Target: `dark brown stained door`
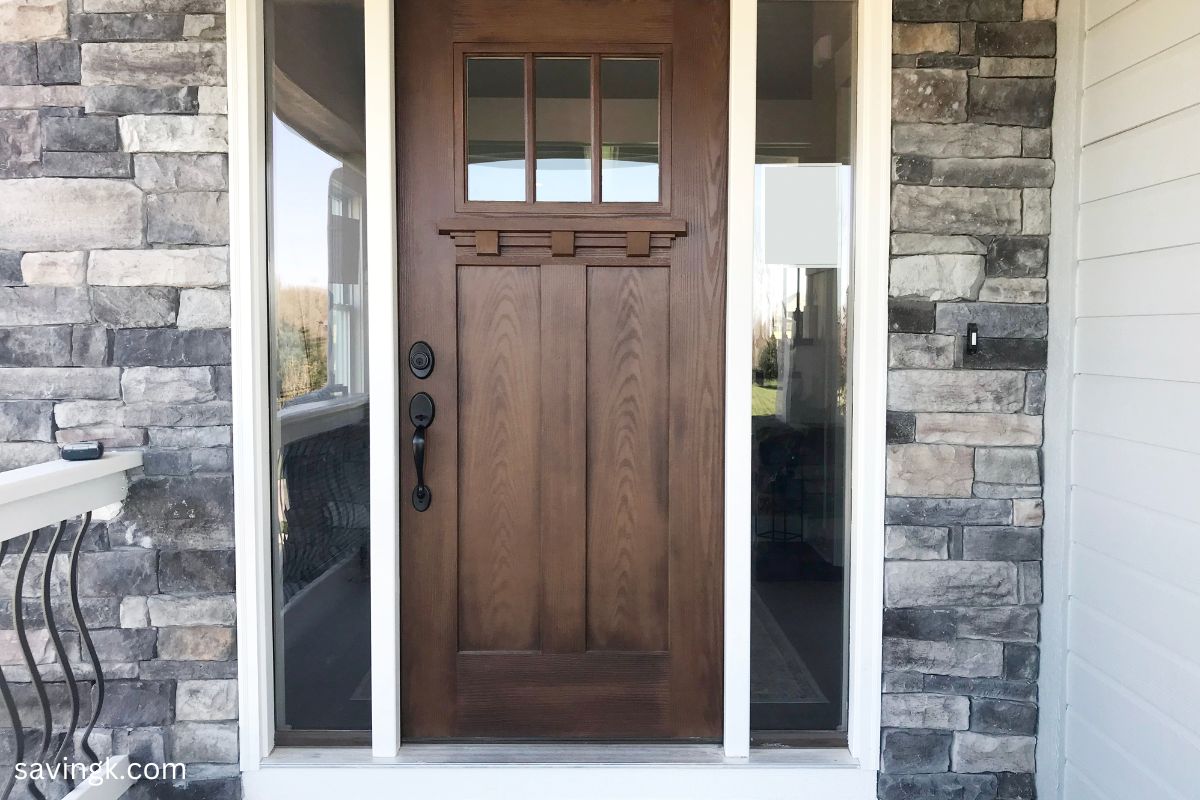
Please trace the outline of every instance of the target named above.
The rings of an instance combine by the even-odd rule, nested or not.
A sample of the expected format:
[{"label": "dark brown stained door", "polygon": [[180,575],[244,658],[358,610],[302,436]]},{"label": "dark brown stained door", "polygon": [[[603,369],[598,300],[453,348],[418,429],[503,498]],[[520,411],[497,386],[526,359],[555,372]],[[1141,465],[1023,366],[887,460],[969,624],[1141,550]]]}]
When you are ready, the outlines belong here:
[{"label": "dark brown stained door", "polygon": [[436,366],[424,380],[401,364],[404,436],[414,434],[406,414],[411,397],[425,391],[437,406],[426,436],[425,479],[432,496],[427,511],[417,511],[410,499],[417,480],[414,460],[403,447],[401,552],[402,732],[407,739],[714,740],[720,736],[722,697],[722,515],[728,12],[726,0],[404,0],[396,8],[400,346],[403,353],[420,340],[432,346]]}]

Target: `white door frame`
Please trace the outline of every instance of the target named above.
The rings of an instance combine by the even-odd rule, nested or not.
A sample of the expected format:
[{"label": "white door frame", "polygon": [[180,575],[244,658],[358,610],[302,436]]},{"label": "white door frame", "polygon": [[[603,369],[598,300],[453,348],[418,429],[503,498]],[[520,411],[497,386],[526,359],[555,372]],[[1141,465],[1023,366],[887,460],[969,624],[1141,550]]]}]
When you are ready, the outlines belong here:
[{"label": "white door frame", "polygon": [[[262,0],[229,0],[228,15],[233,372],[235,529],[237,555],[240,760],[247,797],[326,797],[335,792],[429,791],[441,796],[503,796],[536,786],[536,794],[566,797],[774,797],[812,791],[822,798],[874,798],[880,746],[887,287],[890,187],[891,0],[859,0],[857,47],[854,264],[851,305],[851,435],[848,748],[759,752],[749,749],[749,659],[751,406],[749,381],[727,380],[725,466],[725,697],[723,746],[587,747],[534,748],[403,745],[400,738],[399,543],[399,411],[397,312],[393,0],[365,0],[367,203],[374,221],[367,229],[371,395],[371,520],[372,747],[368,750],[274,748],[271,592],[269,414],[267,334],[265,79]],[[731,0],[729,185],[726,375],[750,376],[751,276],[757,6],[755,0]]]}]

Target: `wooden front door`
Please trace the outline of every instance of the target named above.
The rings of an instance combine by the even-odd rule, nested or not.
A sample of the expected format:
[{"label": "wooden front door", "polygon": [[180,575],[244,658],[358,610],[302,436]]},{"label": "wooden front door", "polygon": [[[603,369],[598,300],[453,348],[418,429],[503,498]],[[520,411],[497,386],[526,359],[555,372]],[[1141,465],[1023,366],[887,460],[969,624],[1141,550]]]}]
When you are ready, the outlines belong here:
[{"label": "wooden front door", "polygon": [[[400,370],[405,434],[424,438],[402,469],[401,583],[403,735],[410,739],[714,740],[720,735],[722,700],[723,435],[728,13],[726,0],[410,0],[396,5],[400,343],[403,352],[424,341],[432,355],[432,371],[417,349]],[[407,420],[410,401],[423,392],[435,413]],[[416,450],[422,450],[424,483],[418,488]]]}]

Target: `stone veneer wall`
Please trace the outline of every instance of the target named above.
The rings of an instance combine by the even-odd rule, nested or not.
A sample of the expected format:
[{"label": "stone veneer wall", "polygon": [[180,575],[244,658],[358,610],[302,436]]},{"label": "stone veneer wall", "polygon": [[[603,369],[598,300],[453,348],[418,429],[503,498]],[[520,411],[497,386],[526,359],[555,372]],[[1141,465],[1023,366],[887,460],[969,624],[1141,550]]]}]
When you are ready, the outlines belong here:
[{"label": "stone veneer wall", "polygon": [[[149,761],[182,761],[189,765],[188,785],[140,784],[133,798],[238,797],[234,634],[229,318],[227,235],[224,0],[4,0],[0,5],[0,470],[57,458],[57,443],[99,438],[109,446],[145,448],[145,473],[135,478],[124,513],[100,526],[80,568],[84,602],[110,682],[95,747]],[[0,632],[0,662],[20,663],[10,632]],[[38,718],[27,684],[18,688],[27,719]],[[11,736],[0,732],[0,762],[12,762]],[[9,554],[0,588],[10,592],[14,568]],[[3,603],[0,625],[11,628],[11,605]],[[65,705],[61,684],[55,687],[56,705]],[[77,634],[67,644],[78,652]]]},{"label": "stone veneer wall", "polygon": [[[887,494],[884,634],[883,759],[878,795],[885,800],[1016,800],[1034,797],[1043,506],[1041,458],[1047,348],[1047,254],[1054,165],[1050,157],[1056,45],[1055,0],[894,0],[892,257],[890,279]],[[964,337],[969,323],[978,325],[978,352],[965,352]]]}]

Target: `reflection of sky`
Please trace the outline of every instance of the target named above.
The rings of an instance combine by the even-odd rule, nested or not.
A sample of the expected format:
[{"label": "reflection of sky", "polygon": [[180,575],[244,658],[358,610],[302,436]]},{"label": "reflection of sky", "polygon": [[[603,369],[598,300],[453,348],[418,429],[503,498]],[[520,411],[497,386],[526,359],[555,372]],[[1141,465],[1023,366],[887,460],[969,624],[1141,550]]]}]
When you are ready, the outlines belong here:
[{"label": "reflection of sky", "polygon": [[[608,202],[657,202],[659,198],[659,165],[642,162],[604,160],[603,165],[603,201]],[[477,163],[468,165],[468,199],[475,201],[520,201],[524,199],[524,162],[516,160]],[[545,201],[590,201],[590,180],[587,163],[577,159],[538,159],[537,190],[539,199]]]},{"label": "reflection of sky", "polygon": [[328,236],[329,182],[332,172],[342,165],[340,160],[332,157],[301,137],[276,118],[272,128],[272,239],[275,279],[279,285],[326,286],[328,279]]}]

